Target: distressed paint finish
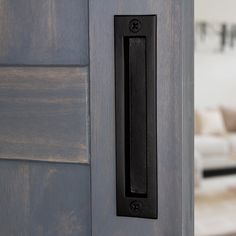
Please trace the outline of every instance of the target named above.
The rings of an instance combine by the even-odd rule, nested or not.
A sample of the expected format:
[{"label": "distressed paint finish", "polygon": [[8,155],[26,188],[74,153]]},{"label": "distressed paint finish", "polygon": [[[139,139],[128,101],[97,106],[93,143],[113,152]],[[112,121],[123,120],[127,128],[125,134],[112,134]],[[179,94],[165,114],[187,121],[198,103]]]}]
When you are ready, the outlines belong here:
[{"label": "distressed paint finish", "polygon": [[194,113],[194,73],[194,42],[193,38],[194,34],[194,0],[183,0],[182,19],[182,72],[183,76],[182,101],[183,117],[182,123],[184,124],[182,128],[182,135],[183,139],[182,150],[183,159],[182,164],[182,184],[183,188],[182,201],[183,202],[182,207],[183,207],[182,212],[183,222],[182,226],[183,230],[183,236],[194,235],[194,172],[194,119],[193,115]]},{"label": "distressed paint finish", "polygon": [[[91,112],[91,148],[92,218],[93,216],[92,227],[93,236],[103,236],[107,235],[118,236],[188,236],[193,235],[192,170],[193,148],[192,130],[193,120],[192,116],[193,96],[192,44],[193,36],[191,23],[193,18],[192,9],[192,0],[148,0],[144,1],[134,0],[117,0],[105,1],[90,0],[89,8],[90,12],[89,24],[90,34],[90,58]],[[158,220],[154,220],[120,217],[116,217],[115,164],[115,141],[114,60],[114,15],[124,15],[147,14],[157,14],[158,18],[157,22],[157,130],[158,162]],[[185,168],[191,169],[187,172]]]},{"label": "distressed paint finish", "polygon": [[0,0],[0,62],[1,66],[0,71],[0,209],[0,235],[5,236],[91,236],[90,166],[88,166],[89,161],[88,138],[88,68],[81,65],[88,66],[88,0]]},{"label": "distressed paint finish", "polygon": [[0,160],[0,204],[1,208],[0,221],[0,235],[9,236],[87,236],[91,235],[90,196],[90,167],[85,165],[78,165],[34,162],[14,161],[8,161]]},{"label": "distressed paint finish", "polygon": [[74,68],[55,68],[45,67],[47,68],[32,67],[28,68],[24,67],[13,68],[8,67],[6,68],[0,68],[0,144],[0,158],[10,159],[34,160],[60,162],[88,163],[88,110],[87,93],[88,75],[86,67]]},{"label": "distressed paint finish", "polygon": [[74,64],[79,65],[86,65],[88,62],[88,0],[4,0],[0,0],[0,64],[9,65],[15,64],[20,65],[24,64],[27,65],[51,65],[53,64],[68,65]]}]

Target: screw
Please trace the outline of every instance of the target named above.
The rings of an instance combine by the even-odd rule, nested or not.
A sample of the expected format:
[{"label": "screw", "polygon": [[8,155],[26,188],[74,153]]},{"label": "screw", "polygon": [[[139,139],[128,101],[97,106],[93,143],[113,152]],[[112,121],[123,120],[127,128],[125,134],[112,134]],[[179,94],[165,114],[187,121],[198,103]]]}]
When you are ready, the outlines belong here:
[{"label": "screw", "polygon": [[130,204],[130,210],[134,213],[139,213],[140,212],[142,207],[142,203],[138,201],[132,201]]},{"label": "screw", "polygon": [[131,32],[136,33],[140,31],[141,29],[141,22],[140,21],[136,19],[132,19],[129,23],[129,28]]}]

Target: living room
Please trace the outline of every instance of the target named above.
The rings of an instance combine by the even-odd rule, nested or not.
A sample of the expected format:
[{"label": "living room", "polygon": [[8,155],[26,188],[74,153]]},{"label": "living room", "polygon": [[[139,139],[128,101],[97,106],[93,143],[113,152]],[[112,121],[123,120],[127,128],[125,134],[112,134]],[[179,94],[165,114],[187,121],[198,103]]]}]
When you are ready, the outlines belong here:
[{"label": "living room", "polygon": [[195,154],[195,236],[226,235],[236,235],[236,128],[236,16],[234,12],[236,5],[235,0],[195,0]]}]

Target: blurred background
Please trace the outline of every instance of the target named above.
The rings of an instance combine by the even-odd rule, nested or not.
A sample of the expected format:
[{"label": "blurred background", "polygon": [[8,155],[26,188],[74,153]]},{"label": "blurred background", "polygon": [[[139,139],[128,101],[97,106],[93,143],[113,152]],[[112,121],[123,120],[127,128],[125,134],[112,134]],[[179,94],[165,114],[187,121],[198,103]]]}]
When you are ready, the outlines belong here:
[{"label": "blurred background", "polygon": [[198,236],[236,236],[236,0],[195,0],[195,154],[195,235]]}]

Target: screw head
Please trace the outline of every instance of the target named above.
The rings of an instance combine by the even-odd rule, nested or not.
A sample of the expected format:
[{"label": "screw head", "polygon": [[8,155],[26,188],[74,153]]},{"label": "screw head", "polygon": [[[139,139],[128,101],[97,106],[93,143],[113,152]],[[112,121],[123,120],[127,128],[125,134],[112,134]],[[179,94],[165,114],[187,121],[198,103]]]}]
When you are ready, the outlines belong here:
[{"label": "screw head", "polygon": [[136,33],[140,31],[141,29],[141,22],[140,21],[136,19],[132,19],[129,23],[129,28],[131,32]]},{"label": "screw head", "polygon": [[137,200],[133,201],[130,203],[130,210],[132,213],[136,213],[136,214],[140,212],[142,208],[142,203],[139,201],[135,201]]}]

